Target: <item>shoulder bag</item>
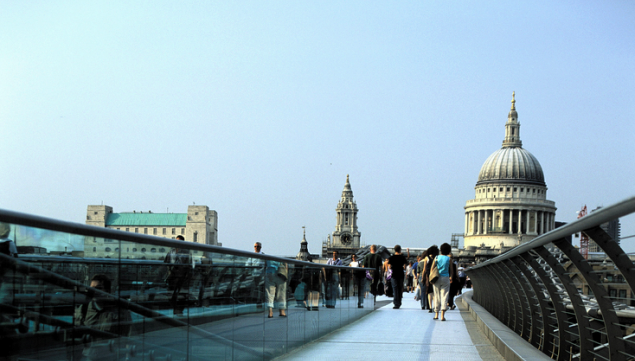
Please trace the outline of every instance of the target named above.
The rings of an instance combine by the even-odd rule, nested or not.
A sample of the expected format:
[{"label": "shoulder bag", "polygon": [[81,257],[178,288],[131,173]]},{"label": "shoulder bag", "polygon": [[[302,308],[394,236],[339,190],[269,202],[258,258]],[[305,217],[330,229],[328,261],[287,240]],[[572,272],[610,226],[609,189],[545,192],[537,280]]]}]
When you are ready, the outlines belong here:
[{"label": "shoulder bag", "polygon": [[439,272],[437,263],[435,257],[435,259],[433,262],[429,277],[429,282],[430,284],[434,284],[439,278]]}]

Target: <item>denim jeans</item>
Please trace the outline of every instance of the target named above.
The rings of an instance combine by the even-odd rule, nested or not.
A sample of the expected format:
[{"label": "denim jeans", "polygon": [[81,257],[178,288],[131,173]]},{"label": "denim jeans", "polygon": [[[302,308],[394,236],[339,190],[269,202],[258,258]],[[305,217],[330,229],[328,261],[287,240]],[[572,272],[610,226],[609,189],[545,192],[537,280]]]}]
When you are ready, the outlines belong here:
[{"label": "denim jeans", "polygon": [[404,279],[395,277],[393,273],[393,277],[391,279],[391,283],[393,290],[393,300],[394,306],[399,307],[401,306],[402,302],[402,295],[404,287]]},{"label": "denim jeans", "polygon": [[421,291],[420,298],[421,305],[422,309],[426,308],[428,305],[427,288],[425,282],[420,282],[419,285]]}]

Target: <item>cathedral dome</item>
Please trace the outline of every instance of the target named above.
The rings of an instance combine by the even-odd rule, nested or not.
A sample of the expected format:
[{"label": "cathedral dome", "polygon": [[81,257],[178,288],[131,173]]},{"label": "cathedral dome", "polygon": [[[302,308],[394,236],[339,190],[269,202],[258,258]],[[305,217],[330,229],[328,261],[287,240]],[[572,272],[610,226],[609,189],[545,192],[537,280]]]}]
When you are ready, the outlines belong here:
[{"label": "cathedral dome", "polygon": [[503,182],[513,182],[535,184],[545,186],[544,175],[541,165],[536,158],[528,151],[520,147],[503,147],[489,156],[481,168],[478,178],[477,186],[484,183]]},{"label": "cathedral dome", "polygon": [[512,104],[505,127],[505,135],[502,148],[490,155],[485,162],[482,167],[479,174],[477,185],[488,183],[509,182],[534,184],[546,187],[543,171],[537,159],[529,152],[522,148],[522,143],[520,139],[520,124],[518,121],[518,115],[515,106],[515,91],[512,97]]}]

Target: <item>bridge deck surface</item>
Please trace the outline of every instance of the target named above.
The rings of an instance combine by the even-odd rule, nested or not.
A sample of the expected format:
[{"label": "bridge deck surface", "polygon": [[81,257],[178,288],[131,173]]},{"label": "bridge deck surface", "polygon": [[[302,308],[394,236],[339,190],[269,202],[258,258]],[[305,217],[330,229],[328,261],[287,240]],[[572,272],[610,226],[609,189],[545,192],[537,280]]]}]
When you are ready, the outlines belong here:
[{"label": "bridge deck surface", "polygon": [[[457,302],[457,309],[447,311],[446,316],[447,321],[433,320],[433,314],[421,309],[419,301],[415,301],[412,293],[404,293],[403,303],[400,309],[393,309],[393,304],[389,303],[366,316],[321,338],[275,360],[317,360],[321,361],[344,360],[383,360],[459,360],[463,361],[482,360],[504,360],[494,347],[480,330],[462,302]],[[393,300],[382,296],[377,298],[377,302]]]}]

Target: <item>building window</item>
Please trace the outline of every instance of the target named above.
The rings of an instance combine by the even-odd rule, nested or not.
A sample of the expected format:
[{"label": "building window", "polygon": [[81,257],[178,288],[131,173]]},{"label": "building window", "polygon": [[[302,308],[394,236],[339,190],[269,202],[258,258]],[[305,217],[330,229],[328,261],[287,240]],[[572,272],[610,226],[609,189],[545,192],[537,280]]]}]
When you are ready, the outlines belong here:
[{"label": "building window", "polygon": [[176,233],[176,232],[175,228],[172,228],[172,235],[175,235]]},{"label": "building window", "polygon": [[118,252],[119,250],[119,248],[115,248],[115,252]]},{"label": "building window", "polygon": [[144,252],[146,252],[146,248],[142,248],[141,251],[142,252],[146,253]]},{"label": "building window", "polygon": [[137,252],[137,248],[133,248],[133,252]]},{"label": "building window", "polygon": [[195,215],[198,215],[200,213],[196,212],[195,211]]},{"label": "building window", "polygon": [[120,230],[119,226],[118,228],[115,229]]},{"label": "building window", "polygon": [[521,188],[520,191],[523,192],[524,192],[524,188]]},{"label": "building window", "polygon": [[627,298],[626,297],[626,290],[624,289],[620,289],[619,292],[619,297],[623,299]]},{"label": "building window", "polygon": [[167,234],[166,228],[163,228],[162,234],[165,235]]},{"label": "building window", "polygon": [[508,193],[510,191],[510,187],[507,187],[506,190]]},{"label": "building window", "polygon": [[138,228],[135,228],[135,233],[138,233]]},{"label": "building window", "polygon": [[125,231],[128,232],[129,232],[129,228],[126,228]]},{"label": "building window", "polygon": [[516,186],[514,189],[514,192],[518,191],[517,190]]},{"label": "building window", "polygon": [[156,248],[151,248],[151,252],[156,253],[157,249],[156,251]]},{"label": "building window", "polygon": [[165,252],[165,248],[160,248],[159,251],[161,252]]},{"label": "building window", "polygon": [[107,252],[111,252],[112,251],[110,247],[106,247],[105,250]]},{"label": "building window", "polygon": [[503,188],[501,186],[499,190],[501,192],[503,192]]},{"label": "building window", "polygon": [[193,237],[193,241],[194,243],[198,243],[198,232],[194,232]]},{"label": "building window", "polygon": [[93,247],[93,252],[96,252],[96,247]]},{"label": "building window", "polygon": [[490,188],[489,189],[488,187],[487,192],[490,192]]},{"label": "building window", "polygon": [[534,193],[535,195],[536,191],[535,188],[534,190],[533,188],[532,193]]},{"label": "building window", "polygon": [[185,234],[185,228],[182,228],[181,231],[182,234]]},{"label": "building window", "polygon": [[144,234],[148,234],[148,229],[146,228],[144,228]]},{"label": "building window", "polygon": [[87,216],[87,220],[91,220],[90,216]]},{"label": "building window", "polygon": [[153,231],[153,235],[157,235],[157,228],[154,228]]}]

